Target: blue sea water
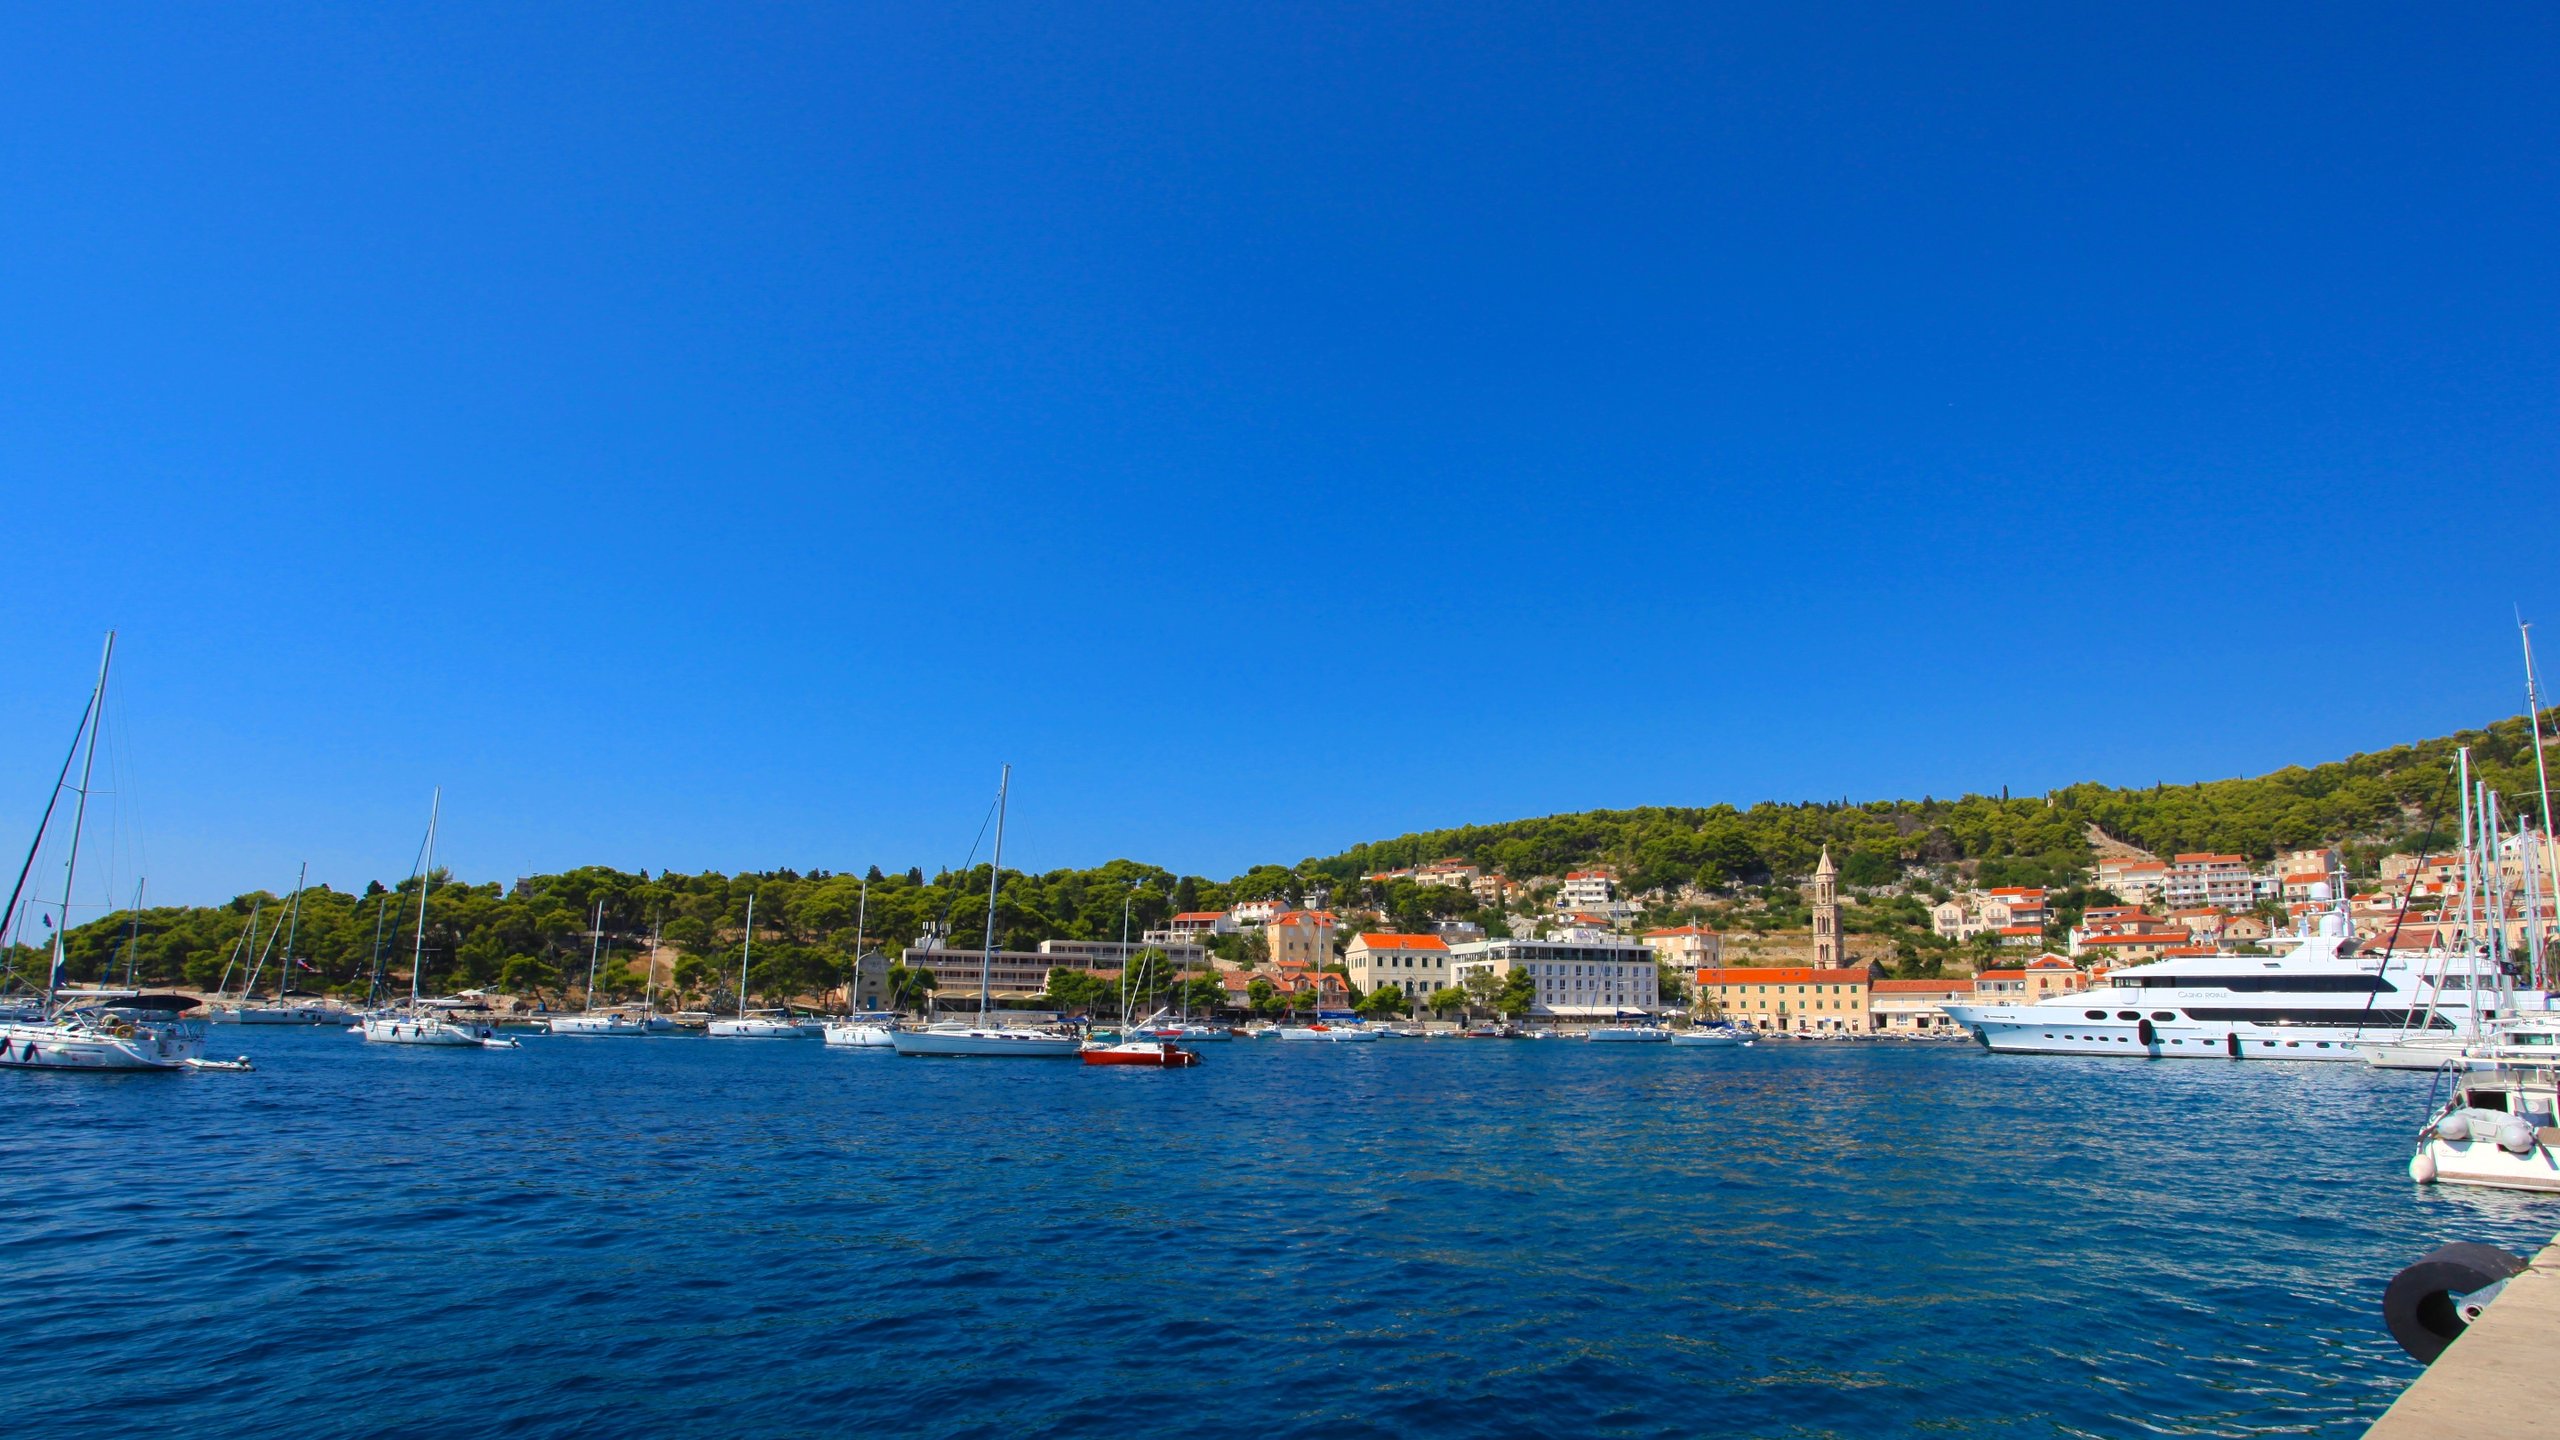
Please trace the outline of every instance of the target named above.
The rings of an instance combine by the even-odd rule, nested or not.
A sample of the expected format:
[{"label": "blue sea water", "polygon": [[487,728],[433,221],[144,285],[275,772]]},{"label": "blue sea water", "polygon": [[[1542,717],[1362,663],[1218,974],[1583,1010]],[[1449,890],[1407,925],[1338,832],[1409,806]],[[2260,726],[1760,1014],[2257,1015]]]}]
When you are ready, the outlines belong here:
[{"label": "blue sea water", "polygon": [[899,1435],[2002,1436],[2358,1435],[2416,1371],[2383,1332],[2377,1298],[2392,1271],[2447,1238],[2537,1247],[2560,1225],[2560,1204],[2410,1185],[2401,1171],[2429,1081],[2356,1066],[2001,1058],[1968,1048],[1768,1044],[1743,1053],[1549,1043],[1218,1044],[1188,1073],[916,1059],[802,1043],[528,1037],[517,1053],[369,1048],[347,1034],[218,1030],[216,1051],[250,1050],[256,1075],[0,1077],[0,1395],[42,1431],[212,1436]]}]

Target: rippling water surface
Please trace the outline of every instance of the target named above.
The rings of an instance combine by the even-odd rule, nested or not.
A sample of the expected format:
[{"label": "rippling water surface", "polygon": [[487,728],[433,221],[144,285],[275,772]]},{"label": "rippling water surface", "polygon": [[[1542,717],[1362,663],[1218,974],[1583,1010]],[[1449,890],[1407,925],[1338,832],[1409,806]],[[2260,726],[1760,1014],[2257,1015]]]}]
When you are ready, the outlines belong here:
[{"label": "rippling water surface", "polygon": [[528,1037],[518,1053],[369,1048],[346,1034],[217,1030],[215,1051],[251,1050],[254,1076],[0,1076],[0,1390],[64,1432],[322,1436],[1015,1434],[1992,1436],[2357,1435],[2415,1372],[2382,1331],[2376,1301],[2391,1272],[2444,1238],[2538,1246],[2560,1221],[2552,1203],[2412,1187],[2401,1172],[2428,1080],[2345,1067],[2010,1058],[1953,1048],[1775,1044],[1740,1053],[1550,1042],[1208,1045],[1202,1069],[1165,1074],[1037,1062],[924,1061],[802,1043]]}]

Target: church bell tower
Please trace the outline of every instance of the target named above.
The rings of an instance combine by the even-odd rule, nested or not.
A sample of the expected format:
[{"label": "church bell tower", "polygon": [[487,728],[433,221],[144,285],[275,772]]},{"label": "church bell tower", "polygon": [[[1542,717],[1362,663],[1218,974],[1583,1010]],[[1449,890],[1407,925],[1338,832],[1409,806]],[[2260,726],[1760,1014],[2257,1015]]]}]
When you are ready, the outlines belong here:
[{"label": "church bell tower", "polygon": [[1837,898],[1837,870],[1825,845],[1813,879],[1812,922],[1815,967],[1823,969],[1846,968],[1846,953],[1843,947],[1839,906]]}]

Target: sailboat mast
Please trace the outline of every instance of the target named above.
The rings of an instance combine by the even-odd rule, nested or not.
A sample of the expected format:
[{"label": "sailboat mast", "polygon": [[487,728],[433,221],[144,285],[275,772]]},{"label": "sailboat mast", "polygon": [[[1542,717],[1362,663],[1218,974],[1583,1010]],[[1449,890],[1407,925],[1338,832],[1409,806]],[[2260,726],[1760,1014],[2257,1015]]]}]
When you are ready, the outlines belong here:
[{"label": "sailboat mast", "polygon": [[654,984],[660,941],[660,923],[653,920],[652,938],[647,965],[647,973],[644,985],[644,1013],[654,1017]]},{"label": "sailboat mast", "polygon": [[142,916],[143,900],[147,880],[138,876],[126,948],[126,986],[129,990],[134,985],[139,922]]},{"label": "sailboat mast", "polygon": [[64,962],[68,917],[99,732],[103,716],[103,698],[107,683],[115,635],[112,630],[106,635],[99,670],[91,698],[86,745],[66,861],[64,888],[53,939],[53,954],[47,970],[45,998],[50,1007]]},{"label": "sailboat mast", "polygon": [[431,816],[420,877],[421,884],[416,929],[413,944],[412,982],[411,1006],[414,1011],[420,1000],[420,977],[423,966],[423,949],[428,898],[432,885],[434,847],[440,814],[440,787],[436,787],[431,802]]},{"label": "sailboat mast", "polygon": [[370,1008],[379,1004],[382,979],[384,929],[391,893],[386,891],[377,902],[377,926],[373,942],[368,993],[366,1004]]},{"label": "sailboat mast", "polygon": [[281,1007],[287,1003],[294,961],[294,952],[298,935],[298,917],[300,904],[307,881],[307,860],[298,869],[297,881],[289,913],[288,930],[278,983],[277,1002]]},{"label": "sailboat mast", "polygon": [[1004,765],[1000,779],[995,840],[991,866],[990,887],[986,927],[982,948],[981,983],[979,1025],[986,1026],[990,1007],[990,985],[992,958],[996,942],[997,906],[1010,771],[1009,763]]},{"label": "sailboat mast", "polygon": [[591,947],[590,970],[585,993],[585,1010],[592,1013],[598,961],[601,939],[601,918],[602,902],[599,898],[595,906]]},{"label": "sailboat mast", "polygon": [[[2529,725],[2534,745],[2542,824],[2542,830],[2538,846],[2548,882],[2546,892],[2560,898],[2560,851],[2554,848],[2551,791],[2539,722],[2542,707],[2539,699],[2537,674],[2530,642],[2530,624],[2518,619],[2526,671]],[[2552,980],[2542,959],[2536,958],[2535,988],[2550,989]],[[2527,856],[2527,866],[2531,865],[2532,857]]]},{"label": "sailboat mast", "polygon": [[746,908],[745,923],[742,952],[741,975],[738,997],[738,1016],[743,1021],[747,1016],[747,992],[749,965],[751,957],[755,894],[751,892]]},{"label": "sailboat mast", "polygon": [[867,926],[867,907],[868,871],[860,884],[853,966],[847,983],[847,1013],[849,1017],[857,1012],[857,992],[865,954],[865,934]]}]

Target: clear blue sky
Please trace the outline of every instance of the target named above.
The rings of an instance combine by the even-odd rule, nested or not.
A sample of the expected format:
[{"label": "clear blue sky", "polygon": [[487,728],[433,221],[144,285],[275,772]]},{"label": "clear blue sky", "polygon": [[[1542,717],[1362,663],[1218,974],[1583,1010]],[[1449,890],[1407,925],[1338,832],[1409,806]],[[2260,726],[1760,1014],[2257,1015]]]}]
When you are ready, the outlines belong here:
[{"label": "clear blue sky", "polygon": [[0,30],[0,465],[12,559],[0,632],[0,819],[24,835],[109,625],[122,628],[123,867],[172,900],[289,884],[298,858],[339,886],[406,870],[432,784],[447,787],[446,858],[475,880],[590,862],[658,869],[946,864],[965,851],[1002,760],[1019,766],[1012,858],[1037,869],[1128,855],[1214,876],[1420,828],[1602,806],[1898,795],[2219,777],[2381,746],[2520,709],[2511,605],[2543,619],[2559,669],[2560,17],[2539,6],[1430,6],[9,6]]}]

